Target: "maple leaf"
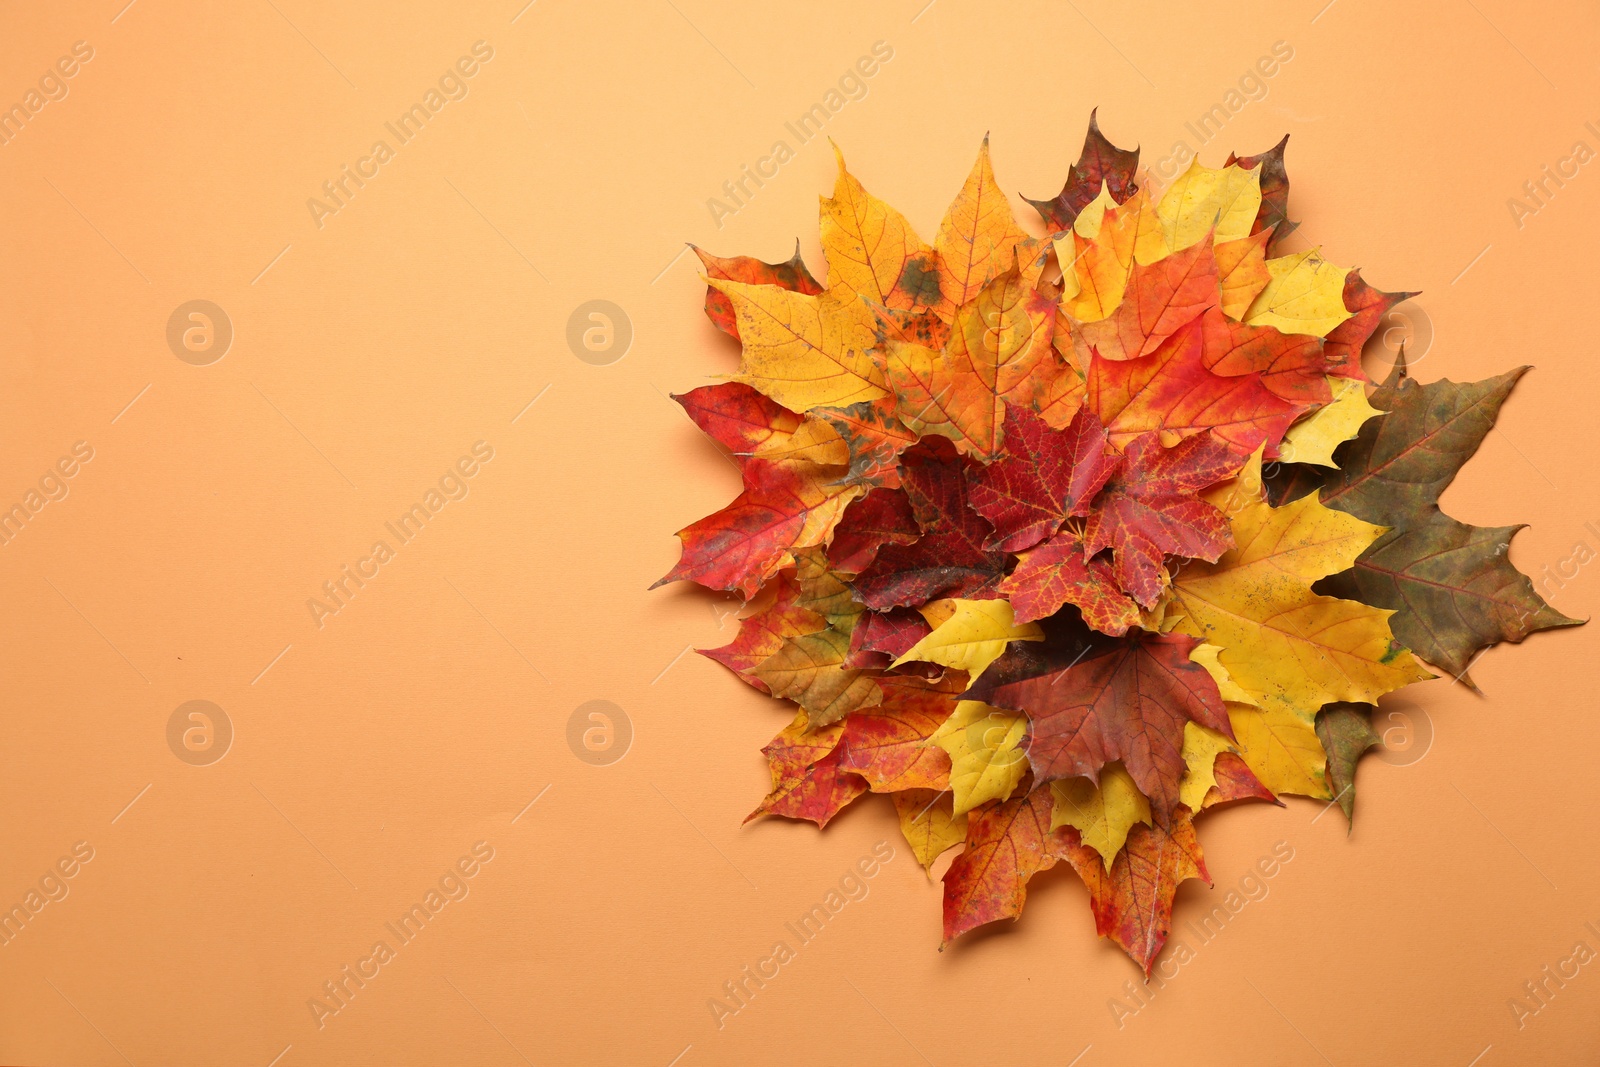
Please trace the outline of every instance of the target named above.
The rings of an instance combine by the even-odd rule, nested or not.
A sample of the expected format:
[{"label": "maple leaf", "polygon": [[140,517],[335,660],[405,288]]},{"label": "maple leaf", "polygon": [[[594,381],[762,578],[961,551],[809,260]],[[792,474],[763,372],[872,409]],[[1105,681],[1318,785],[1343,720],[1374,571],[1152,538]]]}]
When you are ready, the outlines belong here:
[{"label": "maple leaf", "polygon": [[1039,641],[1044,639],[1043,631],[1037,626],[1029,624],[1016,625],[1011,606],[1004,600],[954,600],[947,601],[948,613],[938,604],[930,604],[925,611],[938,620],[930,632],[898,658],[895,667],[907,661],[931,662],[963,671],[973,678],[980,676],[994,660],[1000,656],[1011,641]]},{"label": "maple leaf", "polygon": [[1266,389],[1281,399],[1299,404],[1326,405],[1332,398],[1327,376],[1329,369],[1324,342],[1319,338],[1296,334],[1285,334],[1269,326],[1259,326],[1228,319],[1219,307],[1207,308],[1202,321],[1202,360],[1207,369],[1222,376],[1237,376],[1254,373]]},{"label": "maple leaf", "polygon": [[811,729],[803,711],[761,751],[768,757],[773,785],[770,793],[746,819],[746,823],[767,814],[812,821],[822,828],[844,807],[868,790],[866,780],[841,768],[842,753],[839,747],[843,726],[834,725],[815,730]]},{"label": "maple leaf", "polygon": [[1035,548],[1020,554],[1017,568],[1001,583],[1000,592],[1011,600],[1018,621],[1026,622],[1050,617],[1068,603],[1078,608],[1084,622],[1097,631],[1119,637],[1140,620],[1139,606],[1122,592],[1110,563],[1103,558],[1090,558],[1081,535],[1075,531],[1065,531]]},{"label": "maple leaf", "polygon": [[850,649],[847,665],[855,667],[885,669],[932,631],[929,625],[918,612],[902,607],[885,612],[867,612],[852,631]]},{"label": "maple leaf", "polygon": [[1216,683],[1204,667],[1188,658],[1197,641],[1179,634],[1158,635],[1141,631],[1123,639],[1091,638],[1084,652],[1080,643],[1072,640],[1013,646],[996,664],[997,675],[979,678],[967,692],[966,697],[1028,714],[1027,758],[1040,782],[1079,776],[1097,778],[1106,762],[1121,759],[1141,792],[1150,799],[1156,819],[1164,820],[1179,803],[1179,785],[1185,765],[1181,754],[1186,721],[1196,722],[1231,737],[1232,730]]},{"label": "maple leaf", "polygon": [[1109,448],[1106,432],[1092,412],[1080,411],[1064,431],[1056,431],[1037,416],[1020,408],[1008,408],[1004,422],[1009,448],[998,460],[972,472],[971,505],[994,525],[992,546],[1012,553],[1031,547],[1055,533],[1067,517],[1088,515],[1091,502],[1118,466],[1118,456]]},{"label": "maple leaf", "polygon": [[867,610],[853,597],[851,589],[842,575],[829,566],[826,551],[818,546],[795,551],[795,584],[798,590],[798,605],[824,618],[828,627],[848,635],[852,633],[858,620]]},{"label": "maple leaf", "polygon": [[1276,509],[1260,498],[1259,455],[1239,478],[1249,491],[1221,486],[1210,495],[1226,505],[1235,546],[1214,562],[1194,562],[1173,577],[1174,605],[1183,612],[1178,628],[1221,648],[1221,663],[1258,706],[1230,708],[1230,719],[1247,763],[1271,791],[1326,796],[1322,752],[1312,727],[1316,710],[1333,701],[1373,702],[1378,695],[1430,676],[1392,636],[1384,609],[1313,593],[1311,583],[1345,568],[1382,533],[1380,528],[1324,507],[1312,495]]},{"label": "maple leaf", "polygon": [[1244,320],[1253,325],[1271,326],[1283,332],[1325,336],[1353,315],[1345,306],[1344,293],[1349,270],[1333,265],[1313,249],[1266,261],[1269,282],[1247,311]]},{"label": "maple leaf", "polygon": [[1185,249],[1209,236],[1215,241],[1231,241],[1247,237],[1253,232],[1262,197],[1258,170],[1236,165],[1215,169],[1204,166],[1196,159],[1164,192],[1156,210],[1167,247],[1175,251]]},{"label": "maple leaf", "polygon": [[822,199],[820,229],[823,248],[828,264],[829,289],[842,290],[887,308],[902,309],[940,304],[940,270],[934,250],[922,241],[902,214],[870,194],[847,170],[842,153],[835,144],[834,149],[839,169],[833,199]]},{"label": "maple leaf", "polygon": [[1401,302],[1419,294],[1411,292],[1386,293],[1369,286],[1360,276],[1359,270],[1353,268],[1345,278],[1342,303],[1351,316],[1325,335],[1325,348],[1331,374],[1363,381],[1368,378],[1360,365],[1363,347],[1386,313]]},{"label": "maple leaf", "polygon": [[1286,134],[1272,149],[1258,155],[1240,157],[1230,152],[1226,165],[1259,170],[1260,207],[1251,229],[1252,234],[1270,234],[1273,245],[1297,229],[1299,224],[1288,221],[1287,204],[1290,185],[1283,158],[1290,135]]},{"label": "maple leaf", "polygon": [[921,865],[926,871],[943,853],[966,840],[969,822],[968,814],[955,815],[952,809],[952,797],[948,790],[910,789],[891,794],[903,835]]},{"label": "maple leaf", "polygon": [[680,580],[691,580],[709,588],[738,592],[748,600],[764,582],[793,561],[792,550],[824,543],[850,501],[861,491],[859,487],[844,487],[830,482],[832,468],[805,462],[785,463],[751,459],[741,466],[746,489],[729,506],[679,531],[682,548],[679,563],[651,588]]},{"label": "maple leaf", "polygon": [[954,794],[954,813],[961,814],[992,800],[1004,800],[1011,796],[1029,769],[1028,759],[1022,746],[1027,726],[1027,717],[995,708],[976,700],[962,700],[929,740],[943,749],[950,758],[950,786]]},{"label": "maple leaf", "polygon": [[878,704],[883,696],[871,673],[847,666],[850,636],[832,627],[806,634],[787,636],[778,650],[749,671],[766,685],[773,696],[794,700],[804,711],[813,727],[830,725],[856,709]]},{"label": "maple leaf", "polygon": [[1135,823],[1151,823],[1149,803],[1120,762],[1111,762],[1100,771],[1098,782],[1083,776],[1051,782],[1054,801],[1051,830],[1068,824],[1078,831],[1083,844],[1099,852],[1109,872],[1129,833]]},{"label": "maple leaf", "polygon": [[1070,168],[1061,192],[1049,200],[1029,200],[1051,229],[1060,231],[1072,227],[1080,212],[1096,199],[1104,188],[1115,203],[1123,203],[1138,190],[1135,177],[1138,166],[1139,149],[1126,150],[1115,147],[1099,130],[1096,109],[1091,111],[1087,133],[1077,162]]},{"label": "maple leaf", "polygon": [[965,850],[955,858],[943,879],[944,944],[976,927],[999,919],[1020,917],[1031,876],[1057,863],[1058,835],[1050,830],[1053,802],[1049,788],[1038,788],[1023,796],[969,813]]},{"label": "maple leaf", "polygon": [[873,792],[894,792],[911,789],[949,790],[952,763],[947,753],[929,741],[956,709],[957,697],[967,685],[964,673],[952,672],[938,682],[906,677],[886,677],[879,680],[882,704],[854,712],[844,721],[839,768],[861,775]]},{"label": "maple leaf", "polygon": [[1149,608],[1164,588],[1163,554],[1168,552],[1214,561],[1230,546],[1228,526],[1223,514],[1196,494],[1235,473],[1244,460],[1209,432],[1186,438],[1168,449],[1153,432],[1133,439],[1126,447],[1122,465],[1108,482],[1087,522],[1084,539],[1087,556],[1111,547],[1116,583],[1136,601]]},{"label": "maple leaf", "polygon": [[1190,878],[1199,878],[1211,884],[1188,810],[1180,807],[1169,825],[1133,825],[1125,847],[1107,873],[1099,853],[1075,840],[1074,830],[1060,831],[1067,836],[1059,852],[1073,866],[1089,891],[1098,934],[1117,943],[1148,975],[1170,931],[1173,901],[1179,884]]},{"label": "maple leaf", "polygon": [[1087,210],[1074,224],[1070,249],[1058,246],[1058,258],[1064,266],[1062,309],[1069,319],[1083,323],[1101,320],[1112,314],[1122,302],[1135,263],[1151,263],[1170,253],[1156,210],[1145,189],[1141,189],[1120,205],[1108,206],[1092,218]]},{"label": "maple leaf", "polygon": [[993,533],[989,523],[967,505],[969,461],[957,455],[952,444],[934,436],[902,455],[902,485],[923,536],[909,545],[887,544],[880,548],[873,562],[859,573],[853,586],[860,601],[876,610],[922,603],[939,596],[977,598],[993,594],[1000,581],[1006,560],[1005,554],[984,547]]},{"label": "maple leaf", "polygon": [[789,638],[819,631],[827,627],[826,619],[799,603],[800,592],[791,574],[781,574],[769,588],[772,592],[768,602],[752,614],[740,620],[738,633],[731,642],[718,648],[697,650],[703,655],[724,665],[761,692],[770,692],[766,683],[752,673],[755,668],[780,649]]},{"label": "maple leaf", "polygon": [[1250,237],[1216,244],[1214,251],[1219,277],[1221,310],[1232,320],[1241,319],[1251,304],[1269,282],[1269,276],[1265,263],[1266,246],[1271,235],[1267,233],[1259,233]]},{"label": "maple leaf", "polygon": [[[1206,797],[1217,788],[1216,769],[1217,756],[1235,751],[1235,741],[1218,732],[1192,722],[1185,724],[1182,752],[1185,768],[1179,795],[1180,803],[1196,814],[1202,809]],[[1191,658],[1199,659],[1195,653],[1191,653]]]},{"label": "maple leaf", "polygon": [[939,277],[940,287],[950,305],[958,308],[969,303],[994,277],[1013,262],[1017,246],[1029,239],[1016,223],[1007,197],[995,180],[989,156],[989,140],[985,135],[977,160],[965,183],[940,224],[935,243],[942,268]]},{"label": "maple leaf", "polygon": [[901,489],[876,488],[856,499],[847,507],[834,531],[833,540],[829,547],[829,560],[836,569],[848,573],[859,573],[871,563],[880,548],[886,544],[911,544],[921,536],[909,499]]},{"label": "maple leaf", "polygon": [[1286,463],[1303,463],[1329,467],[1336,466],[1333,456],[1334,448],[1356,435],[1365,422],[1381,413],[1369,403],[1364,385],[1356,379],[1340,378],[1332,388],[1332,401],[1291,426],[1285,434],[1279,450],[1279,458]]},{"label": "maple leaf", "polygon": [[954,327],[942,353],[918,345],[892,341],[887,343],[885,367],[887,378],[897,397],[899,420],[920,435],[937,434],[951,438],[961,451],[988,462],[1001,451],[1006,401],[1028,404],[1040,386],[1033,372],[1051,356],[1051,335],[1055,314],[1054,304],[1029,285],[1016,263],[956,311]]},{"label": "maple leaf", "polygon": [[1209,429],[1243,457],[1265,441],[1270,455],[1293,420],[1305,409],[1305,405],[1286,400],[1267,387],[1258,371],[1221,375],[1207,367],[1203,317],[1197,317],[1178,329],[1154,354],[1133,360],[1113,360],[1092,354],[1086,384],[1085,407],[1095,413],[1109,430],[1113,444],[1124,445],[1137,434],[1161,431],[1186,437]]},{"label": "maple leaf", "polygon": [[1492,428],[1501,406],[1528,367],[1521,367],[1482,382],[1458,384],[1445,380],[1423,385],[1408,377],[1403,357],[1372,399],[1388,413],[1365,424],[1354,441],[1339,451],[1340,470],[1331,473],[1320,499],[1329,507],[1390,527],[1355,563],[1353,571],[1325,583],[1328,590],[1396,611],[1391,622],[1397,637],[1427,660],[1476,689],[1467,670],[1478,650],[1502,641],[1519,642],[1535,631],[1581,624],[1550,607],[1509,560],[1510,540],[1522,526],[1479,528],[1455,521],[1438,508],[1438,498]]},{"label": "maple leaf", "polygon": [[1283,808],[1283,803],[1260,780],[1241,756],[1232,752],[1223,752],[1218,755],[1213,766],[1214,786],[1207,793],[1202,803],[1202,810],[1207,810],[1218,804],[1247,800],[1264,800]]},{"label": "maple leaf", "polygon": [[771,440],[787,440],[802,423],[802,416],[788,410],[747,385],[735,382],[698,387],[686,394],[674,394],[671,398],[681,405],[690,418],[702,431],[739,457],[747,456]]},{"label": "maple leaf", "polygon": [[1327,773],[1330,788],[1349,822],[1353,827],[1353,809],[1355,798],[1355,777],[1356,765],[1367,750],[1381,743],[1381,738],[1372,729],[1370,723],[1370,706],[1350,703],[1334,703],[1326,706],[1318,713],[1315,725],[1316,733],[1327,754]]},{"label": "maple leaf", "polygon": [[894,411],[894,397],[887,396],[875,401],[864,401],[841,408],[816,408],[811,414],[829,424],[845,444],[847,470],[840,480],[844,484],[859,484],[864,486],[894,488],[899,486],[898,457],[902,451],[916,442],[918,436],[900,422]]},{"label": "maple leaf", "polygon": [[844,406],[885,396],[882,374],[868,353],[876,341],[868,316],[855,295],[830,291],[815,296],[774,286],[711,278],[709,285],[727,296],[736,316],[742,347],[741,374],[737,377],[791,410],[802,412],[818,407]]},{"label": "maple leaf", "polygon": [[1147,264],[1133,263],[1123,298],[1114,314],[1080,327],[1083,340],[1105,358],[1120,360],[1134,359],[1154,353],[1168,337],[1219,301],[1219,274],[1211,240],[1203,240],[1180,252]]},{"label": "maple leaf", "polygon": [[[767,263],[753,257],[741,256],[726,258],[716,257],[691,244],[692,248],[700,259],[709,277],[753,284],[775,285],[788,290],[811,295],[819,294],[824,290],[810,273],[803,260],[797,239],[794,253],[789,261],[781,263]],[[705,306],[706,315],[718,329],[738,339],[737,318],[728,295],[708,284]]]},{"label": "maple leaf", "polygon": [[[776,435],[760,444],[751,455],[755,458],[777,463],[808,463],[823,467],[843,468],[849,461],[849,449],[838,434],[827,422],[807,416],[793,432],[786,436]],[[828,484],[834,487],[847,487],[853,484],[846,478],[832,477]]]}]

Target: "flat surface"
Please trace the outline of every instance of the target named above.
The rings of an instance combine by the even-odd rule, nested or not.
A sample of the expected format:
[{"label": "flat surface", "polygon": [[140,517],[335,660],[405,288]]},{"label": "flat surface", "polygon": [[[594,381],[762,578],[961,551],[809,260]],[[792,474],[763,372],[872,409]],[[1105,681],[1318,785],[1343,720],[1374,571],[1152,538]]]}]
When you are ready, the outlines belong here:
[{"label": "flat surface", "polygon": [[[1592,823],[1596,626],[1492,650],[1473,670],[1487,698],[1438,680],[1397,699],[1391,760],[1363,763],[1355,833],[1313,801],[1226,810],[1200,826],[1215,889],[1186,885],[1174,921],[1192,956],[1141,1004],[1129,960],[1095,937],[1084,890],[1064,867],[1036,880],[1021,923],[938,953],[939,894],[899,840],[889,804],[868,799],[820,834],[808,824],[739,825],[767,784],[759,746],[787,721],[781,709],[687,649],[731,637],[732,603],[685,589],[645,590],[677,557],[673,531],[733,497],[737,474],[667,398],[732,369],[737,353],[706,323],[689,240],[720,254],[786,258],[796,237],[817,271],[816,197],[832,189],[832,152],[789,131],[880,40],[894,53],[825,123],[861,179],[931,236],[988,131],[1001,184],[1038,198],[1058,190],[1094,105],[1112,140],[1142,145],[1153,169],[1183,141],[1211,165],[1293,134],[1288,158],[1301,237],[1386,289],[1414,289],[1416,376],[1468,380],[1536,363],[1444,506],[1473,524],[1530,523],[1512,554],[1574,616],[1595,610],[1600,519],[1593,426],[1600,163],[1517,214],[1506,203],[1584,142],[1600,150],[1599,22],[1588,4],[1462,0],[1421,10],[1364,0],[1139,7],[1105,4],[595,2],[320,4],[299,0],[9,5],[0,39],[0,101],[21,100],[78,40],[94,51],[0,154],[0,508],[19,503],[80,440],[94,453],[0,552],[0,905],[21,902],[80,841],[94,854],[0,953],[0,1062],[11,1064],[516,1064],[1007,1063],[1541,1064],[1583,1062],[1600,1038],[1600,975],[1590,963],[1519,1022],[1508,1002],[1600,936],[1600,855]],[[566,340],[568,316],[595,298],[626,309],[632,347],[609,366],[576,359]],[[224,308],[235,336],[221,361],[194,366],[168,348],[168,318],[197,298]],[[581,761],[568,744],[568,717],[591,699],[624,709],[632,749],[610,766]],[[896,856],[810,944],[785,930],[881,840]],[[1280,840],[1294,858],[1210,941],[1189,931]],[[706,1002],[783,939],[797,958],[719,1030]],[[388,129],[482,40],[492,51],[418,132],[403,142]],[[174,709],[194,699],[220,706],[234,733],[224,759],[198,767],[220,738],[168,741]],[[706,205],[781,140],[794,155],[731,215]],[[393,955],[332,1015],[307,1006],[382,941]],[[1277,41],[1294,53],[1230,115],[1224,99]],[[406,942],[388,928],[442,882],[456,897]],[[407,542],[386,527],[440,484],[452,498]],[[369,173],[320,213],[306,205],[349,166]],[[393,556],[357,589],[344,573],[381,540]],[[307,607],[339,579],[353,592],[335,615]],[[1227,124],[1204,145],[1189,125],[1221,103]],[[445,876],[480,841],[494,856],[460,881]],[[451,478],[478,441],[494,456]]]}]

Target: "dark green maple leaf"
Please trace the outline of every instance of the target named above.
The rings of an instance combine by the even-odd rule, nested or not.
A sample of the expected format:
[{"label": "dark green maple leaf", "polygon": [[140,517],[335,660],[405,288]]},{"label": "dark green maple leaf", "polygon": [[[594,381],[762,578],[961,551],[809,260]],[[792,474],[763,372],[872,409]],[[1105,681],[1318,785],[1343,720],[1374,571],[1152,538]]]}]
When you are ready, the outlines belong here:
[{"label": "dark green maple leaf", "polygon": [[1348,570],[1318,583],[1317,591],[1397,611],[1390,623],[1397,639],[1425,660],[1445,670],[1476,691],[1467,671],[1477,651],[1502,641],[1519,642],[1533,632],[1583,623],[1554,610],[1535,592],[1532,582],[1509,562],[1510,540],[1522,526],[1483,528],[1460,523],[1439,510],[1438,498],[1485,438],[1513,387],[1529,367],[1521,367],[1482,382],[1458,383],[1442,380],[1424,385],[1408,377],[1403,356],[1370,400],[1387,413],[1366,423],[1354,440],[1341,447],[1320,496],[1325,505],[1390,528]]},{"label": "dark green maple leaf", "polygon": [[1316,717],[1315,730],[1326,752],[1328,783],[1347,819],[1353,824],[1353,810],[1355,798],[1355,770],[1361,756],[1370,748],[1381,743],[1381,738],[1372,730],[1370,722],[1371,705],[1358,703],[1337,702],[1325,705]]}]

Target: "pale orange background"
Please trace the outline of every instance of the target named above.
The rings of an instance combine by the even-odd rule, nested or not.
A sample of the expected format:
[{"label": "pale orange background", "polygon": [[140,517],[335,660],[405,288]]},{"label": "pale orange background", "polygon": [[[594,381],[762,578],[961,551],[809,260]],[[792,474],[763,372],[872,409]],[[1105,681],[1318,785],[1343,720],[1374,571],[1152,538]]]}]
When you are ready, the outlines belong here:
[{"label": "pale orange background", "polygon": [[[1594,305],[1600,174],[1585,170],[1519,230],[1505,202],[1600,120],[1599,24],[1588,4],[1465,0],[1410,10],[1372,0],[1160,5],[938,2],[762,4],[683,0],[322,4],[299,0],[6,3],[0,39],[0,103],[17,99],[80,38],[96,55],[0,155],[0,503],[8,507],[80,438],[96,456],[0,555],[0,904],[10,907],[78,839],[96,856],[0,957],[0,1061],[9,1064],[512,1064],[1009,1063],[1543,1064],[1589,1062],[1600,1037],[1600,970],[1591,964],[1519,1032],[1506,1002],[1600,923],[1593,807],[1597,627],[1492,650],[1474,669],[1486,699],[1440,680],[1407,694],[1436,735],[1421,761],[1362,764],[1357,830],[1309,800],[1207,816],[1201,834],[1216,889],[1182,888],[1177,937],[1281,839],[1295,856],[1241,914],[1120,1029],[1108,1005],[1136,968],[1094,932],[1083,888],[1064,867],[1036,880],[1021,924],[938,953],[940,896],[900,842],[888,802],[869,797],[822,834],[806,823],[739,824],[767,784],[759,749],[786,714],[687,647],[731,638],[730,602],[681,588],[645,590],[677,557],[673,531],[733,497],[737,475],[667,398],[731,369],[736,353],[701,316],[702,287],[683,243],[781,260],[797,237],[817,272],[816,196],[831,189],[834,162],[822,139],[798,147],[784,129],[880,39],[895,55],[827,126],[862,179],[931,235],[987,131],[1005,188],[1042,197],[1057,190],[1095,104],[1108,135],[1158,158],[1279,39],[1295,56],[1202,154],[1211,165],[1289,133],[1297,236],[1388,289],[1416,289],[1435,333],[1416,374],[1465,380],[1537,363],[1444,505],[1466,522],[1529,522],[1512,555],[1533,574],[1596,540]],[[320,1030],[306,1002],[479,839],[496,849],[470,888]],[[415,542],[319,630],[305,603],[480,438],[496,455]],[[319,230],[305,204],[480,38],[495,48],[469,89]],[[897,857],[748,1007],[718,1030],[706,1004],[881,839]],[[223,306],[237,334],[224,360],[201,368],[175,359],[164,337],[173,308],[199,297]],[[220,763],[189,767],[167,749],[167,717],[192,698],[224,707],[237,733]],[[568,314],[596,297],[626,308],[636,336],[621,362],[590,366],[565,344]],[[636,735],[620,763],[593,767],[567,749],[567,716],[591,698],[623,707]],[[798,155],[720,230],[704,202],[782,137]],[[1600,568],[1584,568],[1554,599],[1572,615],[1594,609]]]}]

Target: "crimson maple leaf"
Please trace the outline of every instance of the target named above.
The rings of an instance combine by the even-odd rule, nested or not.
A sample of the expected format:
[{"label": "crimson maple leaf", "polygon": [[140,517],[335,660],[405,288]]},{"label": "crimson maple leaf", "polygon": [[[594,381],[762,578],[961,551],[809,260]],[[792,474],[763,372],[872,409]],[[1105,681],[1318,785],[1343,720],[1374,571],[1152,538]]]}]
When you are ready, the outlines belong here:
[{"label": "crimson maple leaf", "polygon": [[1112,570],[1120,587],[1146,608],[1153,605],[1164,587],[1163,556],[1167,552],[1213,562],[1233,544],[1227,520],[1221,511],[1196,494],[1237,472],[1245,460],[1208,432],[1183,439],[1170,449],[1162,445],[1158,433],[1145,434],[1128,443],[1121,467],[1107,484],[1088,519],[1085,534],[1085,551],[1091,556],[1108,547],[1113,550]]},{"label": "crimson maple leaf", "polygon": [[852,502],[846,510],[834,532],[834,538],[828,553],[829,564],[837,571],[854,574],[866,569],[884,544],[910,544],[922,535],[905,492],[898,488],[877,488]]},{"label": "crimson maple leaf", "polygon": [[1007,449],[996,461],[974,472],[970,492],[972,506],[995,526],[990,545],[1008,552],[1021,552],[1053,534],[1067,517],[1087,515],[1091,501],[1114,472],[1119,459],[1109,447],[1106,432],[1092,411],[1080,411],[1064,431],[1056,431],[1035,414],[1014,406],[1007,408],[1005,426]]},{"label": "crimson maple leaf", "polygon": [[968,472],[976,466],[974,461],[958,455],[952,441],[932,435],[901,455],[902,485],[923,536],[909,545],[887,544],[880,548],[874,561],[857,576],[854,585],[859,600],[875,610],[921,604],[938,597],[993,598],[1008,562],[1005,553],[987,548],[994,527],[968,505]]},{"label": "crimson maple leaf", "polygon": [[1139,620],[1138,606],[1119,589],[1111,564],[1103,557],[1089,558],[1080,531],[1068,530],[1060,533],[1032,550],[1021,553],[1017,567],[1001,586],[1001,591],[1011,602],[1018,624],[1052,616],[1068,603],[1078,608],[1084,621],[1098,632],[1120,636]]}]

